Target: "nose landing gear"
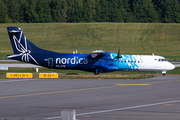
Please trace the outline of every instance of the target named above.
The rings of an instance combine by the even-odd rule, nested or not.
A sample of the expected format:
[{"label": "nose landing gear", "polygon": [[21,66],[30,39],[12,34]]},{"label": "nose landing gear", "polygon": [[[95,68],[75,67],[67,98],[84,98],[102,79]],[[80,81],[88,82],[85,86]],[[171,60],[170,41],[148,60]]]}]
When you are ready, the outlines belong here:
[{"label": "nose landing gear", "polygon": [[165,76],[166,75],[166,71],[162,71],[162,75]]}]

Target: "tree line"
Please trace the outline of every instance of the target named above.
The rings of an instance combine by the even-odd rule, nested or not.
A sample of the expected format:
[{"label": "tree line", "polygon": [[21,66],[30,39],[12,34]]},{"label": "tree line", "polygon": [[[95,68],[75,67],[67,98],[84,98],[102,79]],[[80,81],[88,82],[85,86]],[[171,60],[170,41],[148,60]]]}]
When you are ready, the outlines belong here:
[{"label": "tree line", "polygon": [[124,22],[129,23],[127,22],[146,23],[180,23],[180,0],[0,0],[0,23],[43,23],[58,22],[69,23],[92,22]]}]

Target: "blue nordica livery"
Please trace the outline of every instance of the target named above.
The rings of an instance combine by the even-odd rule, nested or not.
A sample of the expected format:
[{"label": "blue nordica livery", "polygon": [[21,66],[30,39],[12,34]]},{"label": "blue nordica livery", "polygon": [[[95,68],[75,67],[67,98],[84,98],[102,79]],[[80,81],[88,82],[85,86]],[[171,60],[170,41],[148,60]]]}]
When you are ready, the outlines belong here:
[{"label": "blue nordica livery", "polygon": [[7,58],[25,62],[42,66],[49,68],[58,69],[71,69],[87,71],[92,72],[96,75],[100,73],[106,72],[121,71],[161,71],[164,76],[168,70],[172,70],[176,67],[175,66],[168,62],[164,57],[152,55],[123,55],[119,53],[120,49],[119,51],[118,49],[118,53],[106,52],[99,50],[94,51],[89,54],[81,54],[73,53],[75,54],[67,53],[59,53],[51,51],[46,50],[39,48],[33,44],[27,39],[26,38],[21,29],[17,27],[7,27],[7,29],[10,39],[14,53],[14,55],[7,55]]}]

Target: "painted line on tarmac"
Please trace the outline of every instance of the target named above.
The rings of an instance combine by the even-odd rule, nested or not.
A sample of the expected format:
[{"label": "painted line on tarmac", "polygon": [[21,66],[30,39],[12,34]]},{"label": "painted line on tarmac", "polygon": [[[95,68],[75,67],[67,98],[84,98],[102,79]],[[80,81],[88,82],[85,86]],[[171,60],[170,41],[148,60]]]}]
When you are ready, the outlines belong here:
[{"label": "painted line on tarmac", "polygon": [[[114,84],[116,85],[110,86],[99,87],[89,88],[77,89],[71,90],[57,91],[51,92],[37,93],[27,94],[21,95],[7,96],[0,97],[0,99],[11,98],[21,97],[34,96],[41,95],[54,94],[68,92],[82,91],[89,90],[99,89],[112,88],[119,87],[122,85],[118,84]],[[134,85],[147,85],[147,84],[133,84]],[[15,82],[15,81],[11,80],[13,81],[8,81],[11,82]],[[19,81],[22,81],[20,80],[16,80],[16,82]],[[129,85],[133,85],[131,84],[129,84]],[[4,82],[6,81],[1,81]],[[26,81],[28,81],[27,79]],[[150,85],[149,83],[148,86],[149,85]]]},{"label": "painted line on tarmac", "polygon": [[[139,108],[147,107],[161,105],[165,104],[176,103],[180,102],[180,100],[175,100],[177,101],[170,101],[157,103],[142,105],[134,106],[122,108],[113,109],[107,110],[98,111],[85,113],[77,114],[76,116],[90,115],[94,114],[103,113],[117,111],[125,110]],[[57,119],[62,117],[60,116],[56,116],[58,117],[54,117],[44,118],[45,119]]]},{"label": "painted line on tarmac", "polygon": [[175,82],[180,81],[180,80],[164,80],[162,81],[151,82],[147,82],[147,84],[160,83],[171,82]]},{"label": "painted line on tarmac", "polygon": [[139,86],[137,85],[142,86],[145,85],[143,86],[151,85],[156,83],[160,83],[171,82],[175,82],[180,81],[180,80],[171,80],[163,81],[165,80],[161,81],[151,82],[144,83],[130,84],[124,84],[118,83],[120,84],[116,84],[114,85],[125,86],[137,86],[135,85]]},{"label": "painted line on tarmac", "polygon": [[38,93],[28,94],[20,95],[8,96],[0,97],[0,99],[11,98],[23,97],[32,96],[42,95],[53,94],[61,93],[70,92],[82,91],[87,90],[103,89],[107,88],[120,87],[118,86],[106,86],[102,87],[98,87],[90,88],[78,89],[70,90],[58,91],[50,92]]},{"label": "painted line on tarmac", "polygon": [[10,80],[4,81],[0,81],[0,83],[4,83],[17,82],[29,81],[34,80],[38,80],[36,79],[22,79],[20,80]]},{"label": "painted line on tarmac", "polygon": [[150,84],[116,84],[114,85],[125,86],[143,86],[152,85]]},{"label": "painted line on tarmac", "polygon": [[[57,91],[51,92],[37,93],[28,94],[20,95],[8,96],[4,96],[0,97],[0,99],[11,98],[24,97],[31,96],[44,95],[51,94],[55,94],[69,92],[81,91],[88,90],[100,89],[109,88],[121,87],[121,85],[116,84],[112,86],[97,87],[91,88],[87,88],[77,89],[71,90]],[[0,83],[11,82],[16,82],[25,81],[38,80],[36,79],[25,79],[21,80],[16,80],[4,81],[0,81]],[[144,85],[147,84],[145,85],[152,83],[150,82],[148,83],[144,83],[134,84],[132,85]],[[169,82],[173,81],[171,80],[172,81],[166,81],[152,82],[153,83]],[[180,81],[180,80],[173,80],[174,81]]]},{"label": "painted line on tarmac", "polygon": [[173,117],[159,116],[99,116],[102,118],[117,118],[115,119],[120,118],[134,118],[134,119],[136,118],[140,118],[149,119],[147,118],[152,119],[180,119],[180,117]]},{"label": "painted line on tarmac", "polygon": [[[127,112],[122,114],[129,115],[168,115],[170,114],[168,112],[164,112],[160,113],[159,112],[155,113],[151,112],[145,112],[147,111],[143,112]],[[170,113],[172,115],[180,115],[180,113]]]}]

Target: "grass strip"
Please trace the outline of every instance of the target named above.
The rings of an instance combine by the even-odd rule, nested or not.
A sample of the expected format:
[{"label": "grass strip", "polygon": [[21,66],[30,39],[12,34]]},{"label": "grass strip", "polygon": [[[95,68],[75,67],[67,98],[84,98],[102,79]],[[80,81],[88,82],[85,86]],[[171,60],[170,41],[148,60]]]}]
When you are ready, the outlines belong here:
[{"label": "grass strip", "polygon": [[121,54],[131,54],[150,55],[153,53],[157,55],[165,56],[164,57],[169,60],[180,60],[180,48],[179,50],[180,40],[179,41],[180,35],[179,33],[180,29],[180,24],[172,23],[112,23],[12,23],[8,23],[6,24],[1,24],[0,31],[0,38],[1,42],[0,47],[0,58],[6,58],[6,55],[13,54],[13,52],[7,31],[5,27],[11,26],[15,26],[20,27],[27,38],[29,40],[40,48],[58,52],[65,53],[71,53],[76,50],[80,53],[89,53],[95,50],[102,50],[112,52],[117,52],[118,48],[121,47]]}]

